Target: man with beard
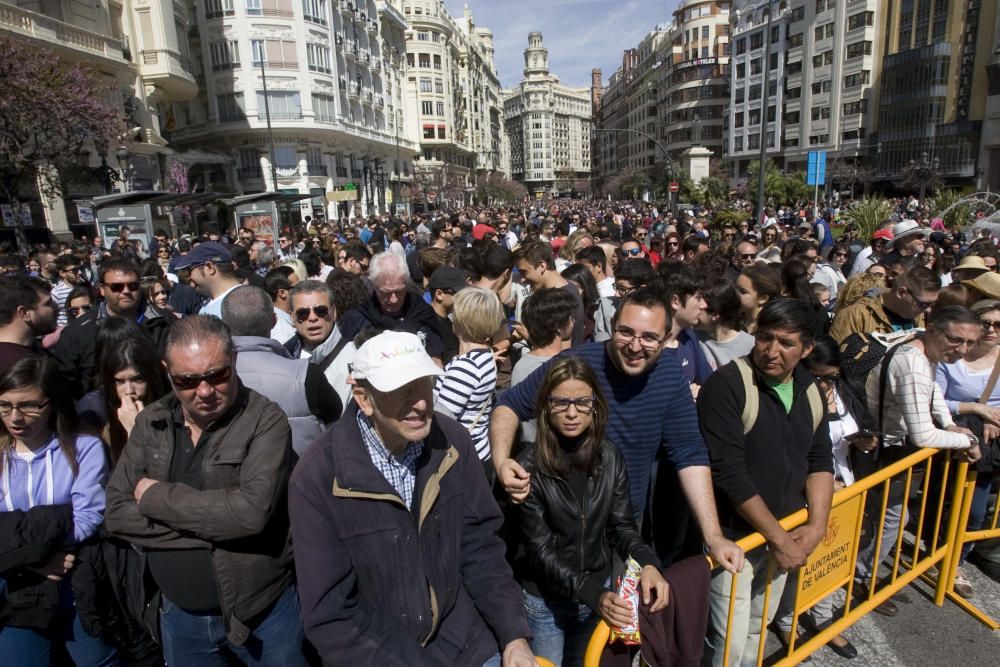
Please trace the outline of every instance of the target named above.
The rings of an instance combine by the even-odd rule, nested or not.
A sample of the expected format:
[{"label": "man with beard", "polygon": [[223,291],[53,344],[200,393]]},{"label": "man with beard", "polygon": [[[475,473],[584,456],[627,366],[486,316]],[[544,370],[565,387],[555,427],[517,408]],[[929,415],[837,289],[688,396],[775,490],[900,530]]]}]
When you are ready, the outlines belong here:
[{"label": "man with beard", "polygon": [[[742,567],[743,551],[722,535],[715,506],[708,452],[699,430],[697,415],[689,386],[675,357],[662,354],[670,328],[667,306],[660,295],[652,289],[639,288],[624,296],[613,322],[613,335],[610,341],[574,347],[562,353],[581,357],[593,367],[609,406],[606,436],[622,450],[628,473],[632,503],[637,519],[646,506],[650,477],[657,454],[661,449],[676,468],[685,496],[711,555],[729,571],[737,571]],[[509,389],[501,398],[491,417],[490,436],[493,462],[499,479],[514,502],[522,502],[530,491],[530,476],[511,456],[512,446],[520,422],[533,418],[538,391],[551,361],[540,367],[519,384]]]}]

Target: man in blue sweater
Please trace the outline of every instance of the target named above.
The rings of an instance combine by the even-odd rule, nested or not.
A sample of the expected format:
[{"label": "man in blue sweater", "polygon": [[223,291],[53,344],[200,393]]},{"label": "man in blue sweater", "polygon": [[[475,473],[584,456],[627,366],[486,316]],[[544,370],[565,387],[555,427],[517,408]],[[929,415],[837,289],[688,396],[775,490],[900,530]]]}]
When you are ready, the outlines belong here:
[{"label": "man in blue sweater", "polygon": [[[646,504],[650,475],[658,451],[662,448],[677,470],[684,493],[712,556],[729,571],[740,571],[743,559],[742,550],[722,535],[715,506],[708,452],[699,430],[698,419],[690,388],[675,358],[661,354],[670,326],[666,305],[660,295],[652,289],[640,288],[625,296],[613,321],[613,335],[610,341],[575,347],[562,353],[581,357],[593,367],[609,405],[607,436],[622,450],[630,483],[630,496],[638,518]],[[549,365],[549,361],[503,395],[491,416],[490,437],[493,463],[504,488],[516,503],[523,501],[530,491],[530,475],[510,456],[519,422],[533,418],[538,392]]]}]

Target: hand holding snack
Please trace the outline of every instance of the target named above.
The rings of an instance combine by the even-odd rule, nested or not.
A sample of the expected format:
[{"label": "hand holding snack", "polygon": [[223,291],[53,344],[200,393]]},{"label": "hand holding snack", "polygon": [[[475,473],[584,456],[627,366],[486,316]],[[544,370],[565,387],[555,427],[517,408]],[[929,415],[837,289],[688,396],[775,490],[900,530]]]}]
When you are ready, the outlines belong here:
[{"label": "hand holding snack", "polygon": [[638,617],[639,599],[640,565],[630,557],[626,563],[626,569],[621,578],[617,597],[610,593],[606,593],[601,597],[600,610],[601,616],[611,625],[611,641],[620,640],[627,644],[640,644],[640,638]]}]

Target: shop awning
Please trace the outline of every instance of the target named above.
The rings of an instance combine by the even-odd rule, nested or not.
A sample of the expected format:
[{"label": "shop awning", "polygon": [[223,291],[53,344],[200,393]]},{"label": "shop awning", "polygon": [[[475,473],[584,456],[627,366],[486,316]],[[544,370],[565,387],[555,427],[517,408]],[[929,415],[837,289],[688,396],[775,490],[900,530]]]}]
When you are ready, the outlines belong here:
[{"label": "shop awning", "polygon": [[243,204],[247,204],[261,202],[274,202],[278,204],[287,204],[313,198],[317,195],[309,193],[286,193],[264,192],[225,198],[221,201],[228,206],[238,206]]},{"label": "shop awning", "polygon": [[113,206],[146,205],[165,207],[181,206],[182,205],[193,206],[205,204],[231,197],[231,193],[216,193],[212,192],[192,193],[175,193],[156,191],[133,191],[135,192],[117,193],[92,198],[92,204],[95,209],[99,209]]}]

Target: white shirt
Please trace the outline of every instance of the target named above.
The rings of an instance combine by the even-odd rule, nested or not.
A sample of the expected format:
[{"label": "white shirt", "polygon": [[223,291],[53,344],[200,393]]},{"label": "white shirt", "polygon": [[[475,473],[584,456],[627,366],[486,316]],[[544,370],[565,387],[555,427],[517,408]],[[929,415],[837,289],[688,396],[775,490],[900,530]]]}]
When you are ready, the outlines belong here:
[{"label": "white shirt", "polygon": [[226,290],[221,294],[207,303],[200,309],[199,314],[204,315],[210,315],[222,319],[222,315],[221,311],[222,303],[226,296],[232,291],[238,287],[243,286],[240,284],[236,284]]},{"label": "white shirt", "polygon": [[612,298],[616,296],[614,285],[615,281],[613,277],[607,277],[596,283],[599,296],[607,298]]}]

